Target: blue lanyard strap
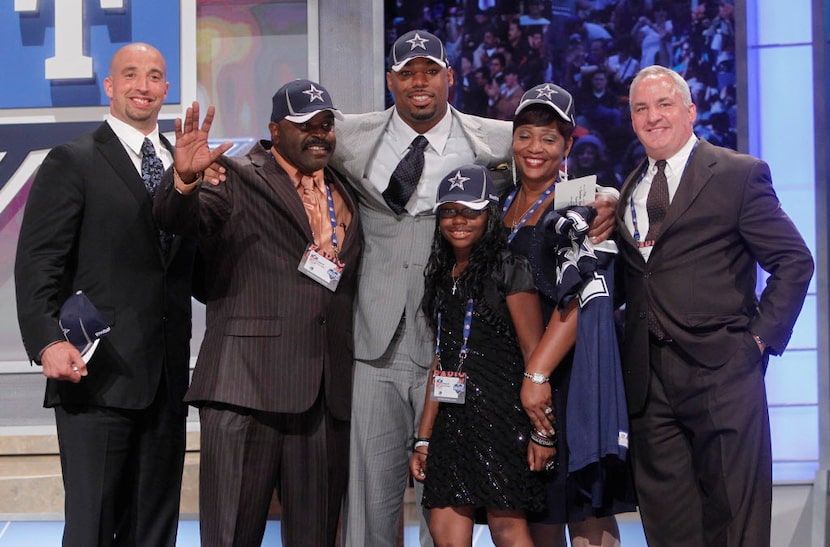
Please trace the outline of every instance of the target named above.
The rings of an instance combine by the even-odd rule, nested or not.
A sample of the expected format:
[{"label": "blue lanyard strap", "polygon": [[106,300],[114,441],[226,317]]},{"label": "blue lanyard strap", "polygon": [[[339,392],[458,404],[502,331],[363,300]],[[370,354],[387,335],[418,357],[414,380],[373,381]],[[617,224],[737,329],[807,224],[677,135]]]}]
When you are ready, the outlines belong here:
[{"label": "blue lanyard strap", "polygon": [[339,241],[336,234],[337,221],[334,203],[331,189],[329,184],[325,183],[327,198],[327,202],[331,226],[331,243],[335,259],[338,258],[339,246]]},{"label": "blue lanyard strap", "polygon": [[[474,307],[473,299],[469,298],[466,305],[462,334],[463,341],[459,353],[459,363],[455,370],[460,371],[469,352],[468,342],[471,332],[471,326]],[[442,313],[439,311],[437,315],[437,327],[435,353],[436,357],[439,361],[439,370],[442,370],[440,364],[440,351],[441,337]]]},{"label": "blue lanyard strap", "polygon": [[[540,205],[544,202],[554,189],[555,184],[551,184],[537,200],[523,215],[519,221],[513,226],[509,235],[508,236],[508,244],[512,241],[519,229],[523,227],[527,221],[534,213]],[[521,187],[518,187],[513,189],[506,199],[501,212],[502,220],[506,215],[506,214],[519,191]]]}]

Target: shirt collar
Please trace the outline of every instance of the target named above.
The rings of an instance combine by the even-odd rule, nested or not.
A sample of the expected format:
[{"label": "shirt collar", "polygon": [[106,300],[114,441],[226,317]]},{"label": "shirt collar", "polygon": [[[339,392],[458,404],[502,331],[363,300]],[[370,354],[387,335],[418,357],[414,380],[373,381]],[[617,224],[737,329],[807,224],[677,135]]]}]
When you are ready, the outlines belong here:
[{"label": "shirt collar", "polygon": [[[288,175],[291,179],[295,187],[300,185],[303,175],[297,168],[297,167],[291,164],[283,157],[279,153],[273,145],[270,150],[276,162]],[[313,178],[315,185],[321,192],[325,192],[323,169],[313,172],[311,176]]]},{"label": "shirt collar", "polygon": [[[412,142],[419,134],[413,129],[401,118],[396,109],[393,109],[393,114],[390,123],[390,133],[395,143],[395,150],[402,157]],[[424,134],[432,148],[442,155],[446,144],[449,138],[452,125],[452,117],[449,107],[444,117],[432,128]]]},{"label": "shirt collar", "polygon": [[145,137],[151,141],[157,154],[159,154],[162,146],[160,140],[158,125],[154,128],[152,132],[146,135],[135,128],[109,114],[104,118],[115,134],[136,156],[141,157],[141,149]]},{"label": "shirt collar", "polygon": [[[692,133],[688,140],[678,152],[669,158],[665,158],[667,163],[667,176],[670,174],[682,174],[690,156],[698,140],[697,136]],[[656,160],[649,156],[649,173],[656,173]]]}]

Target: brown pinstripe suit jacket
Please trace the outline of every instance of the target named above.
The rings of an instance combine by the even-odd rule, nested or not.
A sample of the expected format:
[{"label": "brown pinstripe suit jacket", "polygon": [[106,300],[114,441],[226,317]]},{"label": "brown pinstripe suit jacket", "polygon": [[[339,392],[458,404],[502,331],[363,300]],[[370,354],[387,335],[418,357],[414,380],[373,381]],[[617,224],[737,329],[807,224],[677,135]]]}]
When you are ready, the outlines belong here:
[{"label": "brown pinstripe suit jacket", "polygon": [[350,418],[353,349],[352,312],[358,262],[362,245],[357,207],[352,194],[332,170],[326,170],[326,180],[342,195],[353,216],[341,246],[340,259],[347,264],[336,292],[332,292],[299,272],[297,267],[312,237],[305,209],[290,179],[269,154],[270,142],[261,141],[243,158],[221,158],[229,179],[219,186],[203,185],[199,191],[185,197],[174,190],[171,173],[167,173],[155,203],[155,216],[161,226],[177,233],[198,233],[204,268],[207,327],[186,401],[197,406],[206,401],[225,403],[269,412],[300,413],[310,408],[324,385],[327,407],[334,417],[345,421]]}]

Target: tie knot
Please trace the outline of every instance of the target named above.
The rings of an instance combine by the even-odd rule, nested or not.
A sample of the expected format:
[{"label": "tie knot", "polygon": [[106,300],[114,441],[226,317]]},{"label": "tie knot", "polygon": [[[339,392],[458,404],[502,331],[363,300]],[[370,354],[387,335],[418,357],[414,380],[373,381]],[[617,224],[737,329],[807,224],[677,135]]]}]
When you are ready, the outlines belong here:
[{"label": "tie knot", "polygon": [[659,160],[655,163],[656,169],[657,167],[658,172],[664,172],[667,162],[666,160]]},{"label": "tie knot", "polygon": [[301,178],[300,183],[303,189],[308,190],[314,190],[315,184],[313,177],[303,175]]},{"label": "tie knot", "polygon": [[421,149],[421,150],[425,149],[428,144],[428,140],[423,135],[419,135],[412,141],[411,148],[416,149]]},{"label": "tie knot", "polygon": [[141,147],[141,153],[143,157],[154,157],[156,154],[155,149],[150,139],[145,137]]}]

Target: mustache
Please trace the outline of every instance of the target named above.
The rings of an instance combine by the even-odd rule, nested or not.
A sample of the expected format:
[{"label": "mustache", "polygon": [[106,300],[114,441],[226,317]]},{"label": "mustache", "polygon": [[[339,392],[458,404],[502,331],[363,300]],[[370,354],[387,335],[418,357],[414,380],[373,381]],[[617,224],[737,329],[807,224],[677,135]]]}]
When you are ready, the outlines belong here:
[{"label": "mustache", "polygon": [[303,149],[308,149],[309,147],[316,146],[324,147],[325,149],[330,151],[332,148],[331,144],[326,140],[318,138],[311,138],[305,141],[303,145]]}]

